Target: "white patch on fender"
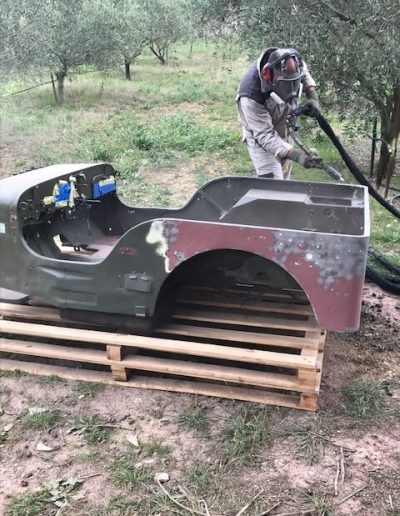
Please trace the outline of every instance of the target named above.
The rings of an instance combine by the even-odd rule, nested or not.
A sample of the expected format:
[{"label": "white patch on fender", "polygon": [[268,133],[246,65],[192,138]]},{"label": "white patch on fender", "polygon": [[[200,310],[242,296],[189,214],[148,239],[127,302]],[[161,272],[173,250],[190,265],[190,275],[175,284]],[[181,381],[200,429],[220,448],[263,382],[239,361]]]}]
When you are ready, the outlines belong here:
[{"label": "white patch on fender", "polygon": [[1,222],[0,223],[0,234],[5,234],[6,232],[6,227],[5,223]]},{"label": "white patch on fender", "polygon": [[167,240],[164,235],[164,221],[157,220],[153,222],[152,221],[150,229],[146,237],[146,242],[150,244],[156,245],[156,253],[160,256],[164,258],[165,262],[165,269],[168,274],[170,272],[169,263],[169,259],[167,255],[168,247]]}]

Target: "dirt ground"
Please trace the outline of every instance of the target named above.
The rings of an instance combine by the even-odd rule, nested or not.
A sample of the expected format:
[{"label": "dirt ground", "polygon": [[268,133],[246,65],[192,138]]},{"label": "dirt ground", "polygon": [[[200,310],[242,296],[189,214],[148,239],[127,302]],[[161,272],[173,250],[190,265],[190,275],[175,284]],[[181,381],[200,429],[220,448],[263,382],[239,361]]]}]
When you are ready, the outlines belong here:
[{"label": "dirt ground", "polygon": [[[229,466],[224,465],[227,420],[248,410],[260,410],[259,406],[241,402],[111,386],[87,391],[75,382],[55,378],[45,380],[27,375],[1,376],[0,435],[5,436],[0,447],[0,513],[4,514],[14,497],[34,493],[58,479],[81,479],[75,495],[69,495],[65,489],[58,498],[59,505],[50,501],[36,512],[14,508],[10,514],[83,515],[211,514],[235,515],[292,514],[386,516],[400,515],[400,299],[386,294],[372,285],[366,285],[364,293],[361,329],[355,334],[327,334],[319,410],[315,413],[279,408],[267,408],[268,433],[249,464]],[[380,382],[384,404],[379,416],[369,421],[361,420],[350,413],[342,389],[352,385],[361,378]],[[123,487],[117,481],[111,465],[121,456],[130,457],[137,469],[150,471],[146,485]],[[101,424],[111,425],[109,437],[94,444],[87,441],[84,433],[76,428],[77,415],[94,415]],[[50,430],[24,426],[27,412],[39,409],[58,411],[60,418]],[[202,432],[186,428],[180,415],[193,408],[200,409],[210,423],[209,431]],[[162,484],[174,501],[170,500],[153,478],[155,473],[168,473],[169,480]],[[204,467],[213,483],[200,490]],[[255,496],[255,500],[243,513],[238,512]]]}]

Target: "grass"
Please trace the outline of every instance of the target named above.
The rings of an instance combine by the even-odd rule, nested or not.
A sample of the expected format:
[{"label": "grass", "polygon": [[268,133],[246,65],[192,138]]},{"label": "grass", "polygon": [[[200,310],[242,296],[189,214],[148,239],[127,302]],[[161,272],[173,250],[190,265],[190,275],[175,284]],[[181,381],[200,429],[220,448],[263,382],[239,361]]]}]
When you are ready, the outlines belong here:
[{"label": "grass", "polygon": [[2,408],[8,403],[10,396],[11,391],[9,388],[5,387],[0,387],[0,408]]},{"label": "grass", "polygon": [[299,452],[307,461],[310,465],[318,463],[324,454],[325,447],[327,443],[326,437],[322,433],[316,425],[311,425],[311,427],[293,432],[292,434],[295,438]]},{"label": "grass", "polygon": [[19,370],[11,371],[4,370],[0,370],[0,377],[7,378],[17,378],[23,376],[29,376],[29,374]]},{"label": "grass", "polygon": [[145,443],[142,447],[143,452],[147,455],[151,455],[166,456],[170,455],[172,451],[172,447],[169,445],[164,443],[159,440],[155,440],[150,442]]},{"label": "grass", "polygon": [[347,412],[350,416],[362,421],[372,421],[377,419],[382,416],[386,408],[384,401],[384,393],[380,382],[377,382],[364,379],[353,385],[343,388],[343,394],[345,399]]},{"label": "grass", "polygon": [[149,492],[141,496],[131,500],[127,499],[126,496],[120,497],[114,497],[109,503],[105,512],[100,514],[99,516],[108,516],[112,515],[125,516],[143,515],[150,516],[150,515],[173,514],[175,507],[165,494],[158,491],[149,491]]},{"label": "grass", "polygon": [[59,423],[61,416],[60,412],[55,410],[47,410],[42,412],[31,414],[26,414],[21,420],[22,427],[25,429],[41,430],[45,430],[47,431],[55,427]]},{"label": "grass", "polygon": [[310,513],[316,516],[334,516],[334,512],[332,507],[332,503],[329,497],[324,493],[317,491],[308,491],[303,493],[304,502],[305,502]]},{"label": "grass", "polygon": [[219,483],[214,472],[212,470],[210,466],[204,463],[198,461],[193,464],[190,467],[185,473],[184,477],[187,485],[189,489],[199,496],[203,496],[211,492],[215,495],[218,491]]},{"label": "grass", "polygon": [[80,397],[88,398],[92,398],[94,397],[104,390],[105,385],[101,383],[79,381],[74,383],[72,387],[73,392]]},{"label": "grass", "polygon": [[107,441],[110,436],[113,429],[102,426],[100,420],[97,415],[77,415],[74,420],[74,426],[89,444],[96,444],[101,443]]},{"label": "grass", "polygon": [[149,468],[140,467],[142,468],[135,467],[135,462],[137,462],[137,457],[130,456],[125,454],[118,457],[113,460],[110,465],[113,481],[119,486],[131,490],[139,486],[151,483],[153,479],[153,471]]},{"label": "grass", "polygon": [[207,433],[209,429],[209,421],[207,415],[205,411],[202,407],[197,406],[193,406],[188,408],[182,412],[179,416],[178,421],[181,426],[187,430],[194,430],[198,432]]},{"label": "grass", "polygon": [[225,453],[225,458],[228,465],[236,466],[250,463],[255,458],[263,444],[270,438],[268,423],[268,409],[252,409],[246,408],[238,414],[231,417],[226,424],[223,430],[223,434]]},{"label": "grass", "polygon": [[23,494],[23,495],[13,498],[8,505],[6,514],[9,516],[41,516],[44,512],[49,500],[50,495],[48,490],[42,490],[34,492]]},{"label": "grass", "polygon": [[47,376],[39,376],[38,379],[43,385],[47,385],[51,386],[60,384],[61,383],[65,383],[65,380],[62,378],[56,375],[51,375]]}]

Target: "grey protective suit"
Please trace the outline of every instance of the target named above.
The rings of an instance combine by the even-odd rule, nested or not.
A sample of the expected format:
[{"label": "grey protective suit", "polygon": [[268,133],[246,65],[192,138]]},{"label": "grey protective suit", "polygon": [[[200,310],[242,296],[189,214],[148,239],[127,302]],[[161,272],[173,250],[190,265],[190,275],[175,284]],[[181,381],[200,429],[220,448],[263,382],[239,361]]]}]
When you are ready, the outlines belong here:
[{"label": "grey protective suit", "polygon": [[243,134],[243,141],[247,144],[248,150],[258,176],[273,177],[277,179],[290,178],[292,161],[283,159],[293,146],[286,132],[286,117],[289,111],[297,106],[299,101],[302,90],[316,85],[303,60],[304,73],[301,79],[302,87],[299,92],[299,96],[289,104],[282,101],[269,91],[261,75],[261,68],[265,51],[256,62],[251,65],[243,77],[239,87],[237,98],[237,108]]}]

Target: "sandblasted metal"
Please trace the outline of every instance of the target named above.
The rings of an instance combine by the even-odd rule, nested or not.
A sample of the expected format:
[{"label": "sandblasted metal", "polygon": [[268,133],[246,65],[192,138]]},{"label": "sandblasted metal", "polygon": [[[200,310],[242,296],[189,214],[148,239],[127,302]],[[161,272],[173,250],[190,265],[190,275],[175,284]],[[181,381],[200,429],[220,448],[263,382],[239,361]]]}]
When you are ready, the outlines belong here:
[{"label": "sandblasted metal", "polygon": [[0,180],[0,284],[4,298],[20,294],[60,308],[64,317],[94,321],[98,320],[140,331],[151,331],[167,308],[174,288],[185,283],[211,284],[222,287],[236,284],[261,285],[290,292],[305,292],[321,327],[338,331],[354,331],[358,328],[369,238],[369,214],[367,189],[361,186],[237,177],[224,177],[211,181],[200,188],[182,209],[128,207],[120,201],[117,192],[116,172],[109,164],[76,164],[50,166]]}]

